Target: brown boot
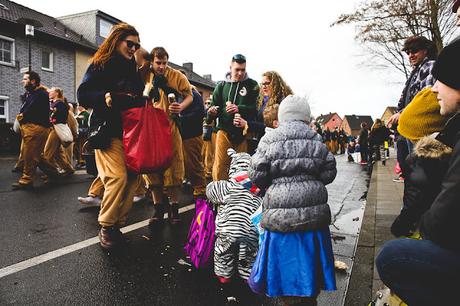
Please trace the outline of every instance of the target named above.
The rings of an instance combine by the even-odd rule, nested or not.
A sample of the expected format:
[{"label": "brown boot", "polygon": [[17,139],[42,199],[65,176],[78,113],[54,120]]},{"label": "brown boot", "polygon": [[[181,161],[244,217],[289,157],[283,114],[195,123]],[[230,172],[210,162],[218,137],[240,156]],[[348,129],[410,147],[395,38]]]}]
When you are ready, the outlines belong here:
[{"label": "brown boot", "polygon": [[179,204],[177,203],[171,203],[171,205],[169,207],[168,216],[169,222],[173,225],[175,225],[181,222],[180,216],[178,210],[179,208]]},{"label": "brown boot", "polygon": [[121,238],[121,234],[118,228],[114,226],[110,227],[101,227],[99,234],[100,245],[105,249],[112,249],[120,246],[123,242]]}]

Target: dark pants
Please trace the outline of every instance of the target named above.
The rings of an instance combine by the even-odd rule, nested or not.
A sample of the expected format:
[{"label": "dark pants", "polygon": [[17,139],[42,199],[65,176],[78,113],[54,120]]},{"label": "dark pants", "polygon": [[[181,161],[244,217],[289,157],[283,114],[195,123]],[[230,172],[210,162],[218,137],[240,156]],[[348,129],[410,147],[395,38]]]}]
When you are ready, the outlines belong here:
[{"label": "dark pants", "polygon": [[368,160],[368,147],[366,146],[361,146],[360,144],[360,152],[361,158],[361,162],[367,162]]},{"label": "dark pants", "polygon": [[[385,243],[376,259],[376,264],[380,277],[385,284],[405,302],[409,305],[460,305],[460,300],[457,289],[460,283],[460,252],[456,252],[445,249],[428,240],[418,240],[406,238],[401,238]],[[456,239],[453,235],[452,239]]]},{"label": "dark pants", "polygon": [[399,135],[398,137],[397,144],[397,160],[399,164],[402,171],[402,176],[405,177],[405,173],[407,173],[407,164],[406,159],[409,154],[409,148],[408,150],[407,140],[403,137]]}]

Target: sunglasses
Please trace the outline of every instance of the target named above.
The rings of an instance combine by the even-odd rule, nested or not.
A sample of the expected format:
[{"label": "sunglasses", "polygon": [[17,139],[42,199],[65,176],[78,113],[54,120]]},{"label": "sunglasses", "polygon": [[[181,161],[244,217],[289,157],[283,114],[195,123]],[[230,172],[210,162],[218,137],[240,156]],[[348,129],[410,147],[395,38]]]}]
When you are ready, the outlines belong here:
[{"label": "sunglasses", "polygon": [[260,84],[263,86],[269,86],[271,82],[264,82]]},{"label": "sunglasses", "polygon": [[246,63],[246,57],[244,55],[240,54],[237,54],[233,56],[232,59],[233,62],[236,62],[241,64],[242,63]]},{"label": "sunglasses", "polygon": [[411,54],[415,54],[419,52],[421,50],[419,49],[414,48],[412,49],[405,50],[405,51],[407,55]]},{"label": "sunglasses", "polygon": [[140,44],[132,41],[130,40],[123,40],[125,41],[128,48],[131,49],[134,47],[136,51],[137,50],[140,48]]}]

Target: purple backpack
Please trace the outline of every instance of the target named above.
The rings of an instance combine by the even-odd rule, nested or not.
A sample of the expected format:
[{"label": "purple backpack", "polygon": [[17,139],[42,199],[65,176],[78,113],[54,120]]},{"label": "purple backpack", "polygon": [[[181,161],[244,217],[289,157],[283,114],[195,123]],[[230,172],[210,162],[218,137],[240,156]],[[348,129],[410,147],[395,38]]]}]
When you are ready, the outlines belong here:
[{"label": "purple backpack", "polygon": [[194,219],[192,221],[189,231],[186,244],[184,249],[187,254],[196,268],[204,268],[209,262],[214,250],[215,232],[215,219],[216,215],[211,206],[204,199],[198,198],[196,201],[196,211]]}]

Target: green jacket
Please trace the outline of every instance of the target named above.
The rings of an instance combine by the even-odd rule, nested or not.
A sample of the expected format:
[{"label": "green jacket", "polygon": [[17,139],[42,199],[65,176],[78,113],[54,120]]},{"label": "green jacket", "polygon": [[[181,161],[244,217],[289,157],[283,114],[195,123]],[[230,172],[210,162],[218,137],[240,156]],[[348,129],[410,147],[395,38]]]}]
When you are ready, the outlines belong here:
[{"label": "green jacket", "polygon": [[229,75],[227,79],[218,83],[213,93],[211,106],[219,106],[217,117],[218,119],[217,130],[222,130],[228,133],[231,141],[238,144],[244,140],[243,129],[234,126],[233,123],[234,114],[228,114],[226,111],[226,102],[229,101],[235,103],[238,107],[240,116],[246,120],[254,120],[257,110],[257,100],[259,93],[259,87],[256,81],[247,77],[243,80],[239,82],[230,81]]}]

